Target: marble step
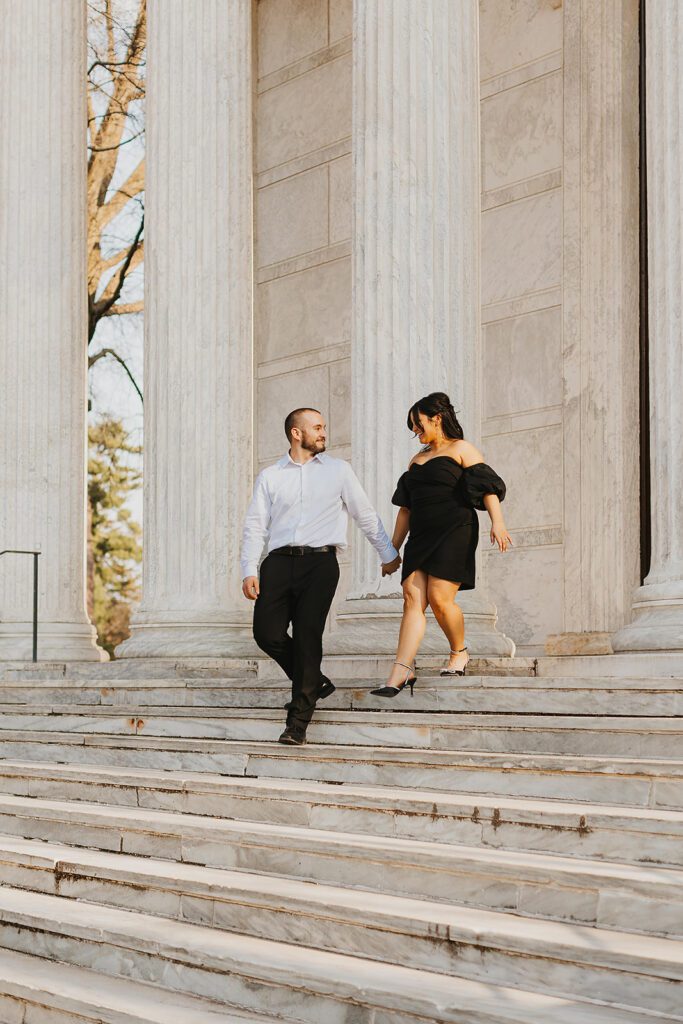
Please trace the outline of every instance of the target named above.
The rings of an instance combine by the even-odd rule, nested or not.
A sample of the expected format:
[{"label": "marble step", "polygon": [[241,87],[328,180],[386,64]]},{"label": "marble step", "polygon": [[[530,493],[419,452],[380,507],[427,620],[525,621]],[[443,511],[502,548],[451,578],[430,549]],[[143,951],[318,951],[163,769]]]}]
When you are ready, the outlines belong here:
[{"label": "marble step", "polygon": [[[69,784],[80,778],[89,785],[89,772],[116,770],[116,781],[125,769],[134,769],[134,777],[147,777],[144,772],[176,772],[200,777],[211,774],[344,784],[395,785],[398,781],[403,788],[545,798],[674,809],[683,809],[683,761],[621,757],[423,750],[383,747],[365,747],[361,758],[356,747],[311,744],[291,748],[274,743],[213,741],[133,737],[110,737],[49,733],[0,733],[0,790],[20,794],[57,795],[49,778],[50,764],[58,763],[64,773],[71,766]],[[108,785],[108,799],[124,803],[136,803],[125,790],[131,783],[114,782]],[[79,786],[69,787],[67,796],[78,799]],[[22,765],[34,766],[23,779]],[[61,776],[54,781],[58,791],[62,784]],[[115,797],[113,787],[123,795]]]},{"label": "marble step", "polygon": [[[379,923],[371,915],[364,927],[384,927],[388,935],[397,929],[396,920],[418,903],[422,918],[435,906],[432,932],[442,935],[443,921],[463,908],[512,913],[519,916],[664,937],[683,938],[683,871],[596,861],[580,861],[564,857],[457,846],[425,851],[422,843],[367,844],[365,862],[358,862],[362,846],[356,842],[352,867],[341,871],[321,859],[315,883],[284,872],[268,875],[71,847],[57,843],[0,836],[0,884],[203,923],[280,940],[325,947],[328,925],[323,923],[319,938],[314,940],[308,903],[337,908],[335,920],[341,920],[347,907],[350,927],[357,918],[356,909],[381,911]],[[397,919],[385,925],[381,915],[393,907]],[[363,955],[383,957],[382,943]],[[427,950],[424,966],[439,969]]]},{"label": "marble step", "polygon": [[634,652],[606,655],[542,656],[534,660],[533,675],[550,677],[561,674],[577,677],[590,678],[596,675],[605,675],[614,677],[637,676],[644,678],[683,678],[683,652],[676,652],[651,651],[639,653]]},{"label": "marble step", "polygon": [[5,1024],[125,1024],[273,1024],[276,1018],[247,1011],[230,1010],[219,1003],[162,989],[126,978],[109,976],[84,967],[77,967],[8,949],[0,949],[0,1020]]},{"label": "marble step", "polygon": [[[544,924],[545,936],[530,937],[527,920],[508,921],[505,939],[493,928],[471,926],[471,943],[462,943],[445,933],[442,944],[451,946],[453,976],[269,940],[135,912],[9,888],[0,888],[0,947],[43,956],[80,967],[91,966],[109,975],[151,982],[167,989],[264,1012],[276,1011],[283,1018],[312,1022],[406,1022],[410,1020],[467,1021],[465,999],[476,988],[482,1013],[482,996],[505,1005],[509,990],[560,997],[585,1014],[575,1020],[597,1021],[605,1003],[620,1011],[645,1011],[673,1021],[683,1021],[680,996],[683,962],[678,942],[606,933],[597,945],[582,945],[574,927]],[[514,938],[523,955],[503,946]],[[563,1018],[560,1013],[544,1018],[555,1022]]]},{"label": "marble step", "polygon": [[[523,797],[678,810],[683,810],[683,762],[600,761],[592,758],[554,758],[530,755],[452,755],[442,752],[422,753],[381,748],[362,762],[343,748],[315,752],[309,746],[302,751],[285,747],[282,754],[252,751],[247,756],[252,758],[235,777],[206,772],[189,772],[96,765],[71,766],[63,763],[0,760],[0,793],[185,811],[189,810],[263,820],[274,801],[298,821],[292,802],[326,801],[333,785],[363,785],[428,791],[438,797],[441,792],[475,793],[499,797]],[[257,778],[261,791],[253,794]]]},{"label": "marble step", "polygon": [[[396,710],[490,713],[590,715],[604,714],[649,717],[683,715],[683,682],[676,680],[591,680],[482,677],[467,677],[459,681],[420,676],[414,698],[399,696]],[[93,686],[80,678],[65,685],[46,680],[31,686],[0,684],[0,698],[5,712],[28,706],[35,708],[88,711],[98,707],[126,710],[133,714],[158,713],[159,708],[256,708],[280,710],[291,695],[290,687],[277,680],[256,681],[251,679],[213,681],[193,680],[114,680],[102,686]],[[353,681],[340,680],[335,693],[324,701],[324,710],[388,710],[387,705],[368,691],[377,685],[377,680]]]},{"label": "marble step", "polygon": [[[104,663],[68,662],[3,662],[0,666],[0,682],[28,682],[50,680],[66,682],[85,680],[100,686],[120,679],[141,680],[157,679],[216,680],[251,678],[260,682],[285,680],[284,672],[271,660],[257,651],[257,656],[249,658],[162,658],[120,659]],[[386,677],[394,662],[394,654],[328,655],[323,660],[322,671],[336,680],[378,679]],[[530,657],[499,657],[473,656],[468,671],[474,675],[523,676],[532,677],[536,674],[538,659]],[[603,659],[602,671],[596,663],[592,674],[611,676],[674,677],[673,663],[664,660],[662,671],[652,671],[653,659],[640,663],[634,658],[634,670],[630,672],[624,664],[617,673],[611,670],[615,659]],[[442,655],[419,655],[418,671],[437,674],[445,662],[447,647],[445,643]],[[566,659],[555,659],[558,663],[552,675],[575,675],[574,670],[564,672],[562,665],[568,664]],[[678,678],[683,679],[683,657],[678,662]]]},{"label": "marble step", "polygon": [[[318,878],[333,857],[335,871],[348,871],[352,885],[358,869],[350,860],[386,859],[389,843],[394,856],[415,865],[418,854],[405,841],[421,842],[419,856],[449,857],[443,845],[455,844],[499,850],[541,852],[571,857],[678,867],[683,866],[683,813],[490,797],[453,796],[447,800],[435,799],[433,794],[416,794],[390,790],[383,792],[347,792],[310,806],[307,824],[258,821],[128,807],[120,807],[4,795],[0,797],[0,834],[199,863],[209,866],[234,867]],[[373,868],[381,888],[382,872]]]},{"label": "marble step", "polygon": [[[679,759],[683,748],[683,718],[538,715],[485,715],[384,710],[376,712],[319,710],[307,733],[310,742],[368,746],[391,746],[434,749],[551,753],[666,758]],[[164,737],[242,741],[276,741],[284,726],[284,712],[254,709],[164,709],[145,715],[108,708],[91,708],[79,714],[61,707],[4,709],[0,705],[0,738],[5,732],[62,733],[119,736],[139,735]]]},{"label": "marble step", "polygon": [[[139,679],[176,677],[202,679],[240,678],[247,675],[260,680],[281,678],[281,671],[268,659],[261,655],[247,658],[224,658],[122,659],[100,664],[69,662],[5,662],[0,667],[0,680],[27,682],[38,679],[87,679],[97,683],[120,678]],[[470,668],[472,674],[555,678],[563,676],[590,679],[598,678],[683,679],[683,654],[671,652],[646,652],[604,656],[597,655],[518,657],[472,657]],[[390,670],[394,654],[351,654],[324,657],[323,670],[336,681],[341,679],[378,678]],[[441,655],[419,655],[418,669],[437,671],[444,662],[446,644]]]},{"label": "marble step", "polygon": [[[43,670],[39,664],[37,672],[28,671],[22,678],[8,676],[0,665],[0,694],[13,692],[19,695],[33,691],[39,692],[53,690],[63,694],[69,691],[133,691],[214,690],[218,691],[240,689],[256,693],[269,690],[290,689],[290,682],[274,664],[270,674],[249,672],[233,675],[213,675],[154,674],[151,669],[148,675],[135,676],[117,675],[110,672],[105,676],[100,675],[102,668],[113,669],[124,664],[120,661],[107,663],[83,663],[78,674],[63,676]],[[560,672],[542,675],[484,674],[469,670],[464,677],[441,677],[438,670],[422,667],[417,670],[418,681],[415,694],[418,686],[446,689],[452,686],[465,689],[544,689],[613,690],[617,691],[640,690],[651,692],[681,691],[683,687],[683,673],[673,676],[651,677],[646,674],[617,676],[606,674],[584,674],[570,675]],[[376,685],[385,678],[385,674],[339,675],[332,673],[337,689],[352,692]]]},{"label": "marble step", "polygon": [[340,800],[339,794],[371,793],[371,806],[387,786],[408,798],[414,789],[432,804],[451,793],[552,800],[683,811],[683,762],[602,761],[590,758],[555,758],[533,755],[452,755],[445,752],[424,753],[379,748],[370,759],[359,762],[355,753],[341,748],[315,750],[304,748],[278,748],[276,753],[249,751],[241,770],[230,776],[206,772],[190,772],[84,764],[76,766],[49,762],[0,760],[0,793],[46,798],[199,813],[252,820],[310,824],[309,815],[311,807]]},{"label": "marble step", "polygon": [[[247,658],[158,658],[122,659],[100,664],[69,662],[4,662],[0,668],[0,680],[30,681],[35,678],[108,680],[122,678],[138,679],[175,677],[217,679],[248,675],[260,679],[280,678],[281,672],[274,663],[258,652]],[[589,679],[597,677],[659,679],[674,678],[683,679],[683,654],[672,652],[631,653],[615,655],[596,655],[517,657],[497,657],[473,656],[470,668],[472,673],[488,675],[547,677],[569,676]],[[390,654],[351,654],[325,656],[322,670],[335,679],[379,678],[390,669],[394,656]],[[442,655],[419,654],[418,668],[437,671],[443,663],[447,650],[445,642]]]},{"label": "marble step", "polygon": [[[648,986],[653,963],[660,965],[655,977],[675,979],[683,943],[540,921],[524,921],[516,916],[318,885],[114,855],[83,854],[81,858],[60,859],[60,850],[24,854],[34,868],[58,863],[60,896],[205,925],[233,933],[394,963],[403,963],[432,972],[500,983],[500,977],[533,990],[563,991],[570,971],[594,977],[577,979],[585,996],[638,1004]],[[625,975],[636,972],[630,991]],[[615,982],[603,972],[620,972]],[[524,956],[524,967],[513,973]]]}]

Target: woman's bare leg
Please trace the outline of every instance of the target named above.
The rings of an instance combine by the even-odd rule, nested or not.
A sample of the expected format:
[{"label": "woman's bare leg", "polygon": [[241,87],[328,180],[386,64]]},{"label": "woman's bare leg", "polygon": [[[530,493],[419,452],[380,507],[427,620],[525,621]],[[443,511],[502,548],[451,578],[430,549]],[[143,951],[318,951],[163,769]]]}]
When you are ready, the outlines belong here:
[{"label": "woman's bare leg", "polygon": [[[418,569],[407,577],[403,584],[404,608],[400,628],[396,661],[412,666],[423,638],[426,626],[427,588],[427,575]],[[398,686],[406,679],[407,669],[395,663],[386,682],[386,686]]]},{"label": "woman's bare leg", "polygon": [[455,600],[460,584],[429,576],[427,584],[427,592],[428,602],[435,616],[449,643],[451,653],[449,657],[448,669],[463,669],[468,659],[467,652],[453,654],[452,651],[459,652],[465,645],[465,630],[463,612]]}]

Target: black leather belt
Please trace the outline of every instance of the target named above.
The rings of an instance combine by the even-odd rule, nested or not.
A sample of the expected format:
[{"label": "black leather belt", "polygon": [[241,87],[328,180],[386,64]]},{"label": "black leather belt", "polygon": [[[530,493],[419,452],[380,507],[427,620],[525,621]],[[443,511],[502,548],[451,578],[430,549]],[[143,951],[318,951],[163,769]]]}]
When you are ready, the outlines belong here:
[{"label": "black leather belt", "polygon": [[298,556],[315,553],[323,553],[336,552],[336,545],[327,545],[316,547],[303,545],[303,546],[288,545],[279,548],[272,551],[271,554]]}]

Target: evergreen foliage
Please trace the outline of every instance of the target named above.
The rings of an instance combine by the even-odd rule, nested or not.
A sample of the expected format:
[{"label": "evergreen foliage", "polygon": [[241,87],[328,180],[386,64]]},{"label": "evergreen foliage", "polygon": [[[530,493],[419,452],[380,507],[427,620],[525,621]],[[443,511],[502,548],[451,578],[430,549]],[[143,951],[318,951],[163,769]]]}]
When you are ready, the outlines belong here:
[{"label": "evergreen foliage", "polygon": [[126,504],[127,498],[140,484],[142,475],[139,465],[140,446],[132,444],[129,435],[121,422],[115,419],[103,419],[89,427],[88,491],[90,515],[90,580],[89,593],[91,618],[97,629],[100,645],[112,655],[115,647],[129,635],[128,625],[132,608],[139,599],[142,531]]}]

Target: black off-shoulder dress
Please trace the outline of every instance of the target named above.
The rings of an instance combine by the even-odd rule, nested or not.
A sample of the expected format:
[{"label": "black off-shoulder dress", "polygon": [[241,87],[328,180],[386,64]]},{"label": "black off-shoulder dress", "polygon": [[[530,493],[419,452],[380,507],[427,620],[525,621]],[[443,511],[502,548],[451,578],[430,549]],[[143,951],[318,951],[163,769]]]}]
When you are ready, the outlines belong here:
[{"label": "black off-shoulder dress", "polygon": [[483,499],[486,494],[494,494],[503,502],[506,491],[505,483],[487,464],[481,463],[465,468],[449,456],[433,456],[425,463],[414,463],[399,479],[392,503],[410,509],[410,530],[403,557],[402,581],[418,569],[432,576],[460,584],[460,590],[472,590],[475,585],[475,554],[478,541],[478,519],[475,509],[485,510]]}]

